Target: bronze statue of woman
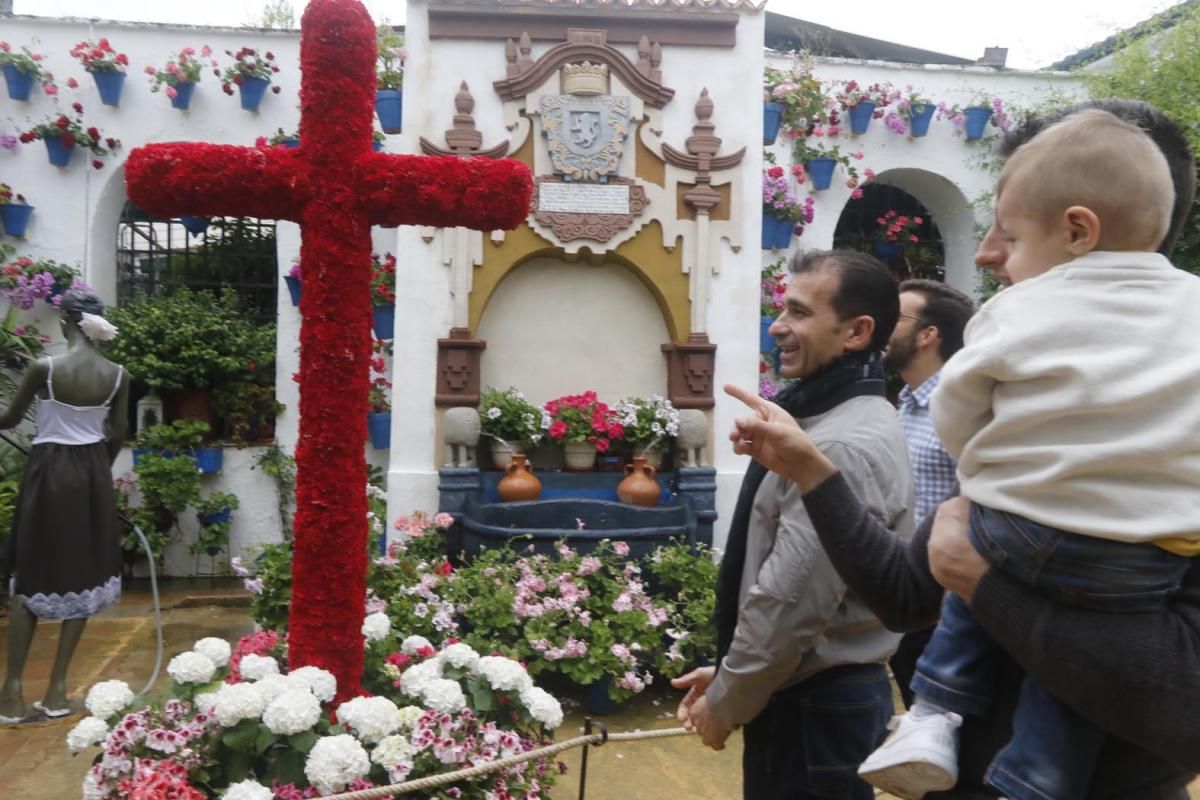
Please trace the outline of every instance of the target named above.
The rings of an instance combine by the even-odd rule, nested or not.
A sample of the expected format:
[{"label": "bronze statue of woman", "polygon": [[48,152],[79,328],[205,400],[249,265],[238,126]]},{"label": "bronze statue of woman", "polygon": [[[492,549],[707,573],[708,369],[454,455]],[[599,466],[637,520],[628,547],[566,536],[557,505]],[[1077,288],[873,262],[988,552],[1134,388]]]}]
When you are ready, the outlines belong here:
[{"label": "bronze statue of woman", "polygon": [[19,489],[7,562],[12,572],[12,607],[8,633],[6,675],[0,694],[0,723],[21,722],[29,713],[23,697],[21,678],[39,619],[62,620],[57,651],[46,693],[32,708],[51,719],[71,713],[66,686],[66,672],[88,618],[118,601],[121,593],[121,554],[116,528],[111,466],[125,439],[129,384],[124,368],[102,356],[94,342],[111,338],[117,330],[103,319],[103,302],[90,291],[74,288],[62,295],[59,320],[68,346],[65,355],[37,360],[25,373],[11,405],[0,413],[0,430],[18,425],[37,396],[37,431]]}]

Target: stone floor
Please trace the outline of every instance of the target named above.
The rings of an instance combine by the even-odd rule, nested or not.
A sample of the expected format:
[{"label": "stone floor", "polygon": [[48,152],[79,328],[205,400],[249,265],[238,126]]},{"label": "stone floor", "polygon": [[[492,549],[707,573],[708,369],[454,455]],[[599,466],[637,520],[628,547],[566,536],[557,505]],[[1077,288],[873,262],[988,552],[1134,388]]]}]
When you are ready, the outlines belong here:
[{"label": "stone floor", "polygon": [[[740,739],[736,733],[725,751],[718,753],[705,749],[692,736],[626,743],[613,743],[590,750],[585,797],[589,800],[656,800],[664,797],[701,800],[727,800],[740,797]],[[93,682],[119,677],[138,692],[154,670],[155,642],[151,597],[146,587],[128,589],[122,603],[89,622],[69,676],[73,696],[81,697]],[[72,800],[78,798],[81,779],[92,759],[86,754],[71,756],[62,739],[79,717],[29,724],[18,727],[0,727],[0,800]],[[163,587],[165,660],[206,635],[235,639],[252,629],[241,590],[236,584],[175,580]],[[612,732],[677,727],[673,714],[678,694],[664,689],[651,690],[617,715],[602,719]],[[26,701],[40,698],[55,653],[58,625],[40,625],[26,671]],[[570,771],[559,780],[554,796],[563,800],[579,800],[580,749],[563,755]],[[584,721],[579,705],[567,698],[569,713],[558,734],[561,739],[577,736]],[[7,622],[0,619],[0,642],[7,642]],[[1200,781],[1192,787],[1192,800],[1200,800]],[[158,687],[169,680],[163,672]]]}]

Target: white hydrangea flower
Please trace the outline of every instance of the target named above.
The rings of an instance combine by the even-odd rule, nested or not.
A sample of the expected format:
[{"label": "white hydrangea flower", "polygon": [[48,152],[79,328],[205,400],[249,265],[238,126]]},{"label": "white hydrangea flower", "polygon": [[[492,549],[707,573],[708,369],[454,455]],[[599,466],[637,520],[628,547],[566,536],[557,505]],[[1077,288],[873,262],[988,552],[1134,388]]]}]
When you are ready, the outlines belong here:
[{"label": "white hydrangea flower", "polygon": [[82,800],[103,800],[107,795],[107,793],[100,784],[100,779],[90,770],[84,777],[82,785]]},{"label": "white hydrangea flower", "polygon": [[391,627],[391,623],[389,618],[386,613],[376,612],[366,616],[362,625],[361,632],[368,641],[378,641],[386,638],[390,631]]},{"label": "white hydrangea flower", "polygon": [[209,658],[218,668],[225,667],[228,663],[232,653],[231,645],[225,640],[214,637],[206,637],[196,642],[193,647],[194,651]]},{"label": "white hydrangea flower", "polygon": [[261,693],[253,683],[224,684],[218,691],[213,711],[222,726],[230,727],[245,719],[253,719],[262,714],[265,704]]},{"label": "white hydrangea flower", "polygon": [[445,713],[456,713],[466,707],[466,699],[461,687],[457,681],[446,679],[434,679],[425,685],[423,693],[424,701],[428,708]]},{"label": "white hydrangea flower", "polygon": [[336,677],[328,671],[314,666],[304,666],[288,673],[288,680],[308,689],[321,703],[329,702],[336,696]]},{"label": "white hydrangea flower", "polygon": [[221,800],[271,800],[274,795],[274,791],[252,779],[248,779],[238,783],[230,785],[225,793],[221,795]]},{"label": "white hydrangea flower", "polygon": [[439,654],[438,658],[445,664],[447,663],[458,669],[473,669],[479,660],[479,654],[467,644],[459,642],[444,648]]},{"label": "white hydrangea flower", "polygon": [[290,735],[309,730],[318,723],[321,717],[321,704],[306,688],[291,688],[276,697],[268,703],[262,715],[263,723],[276,735]]},{"label": "white hydrangea flower", "polygon": [[493,689],[499,691],[521,691],[533,685],[526,670],[516,661],[500,656],[485,656],[479,659],[477,671],[485,677]]},{"label": "white hydrangea flower", "polygon": [[251,684],[260,692],[265,706],[269,704],[282,694],[290,690],[303,691],[308,691],[306,687],[290,680],[287,676],[276,674],[270,674]]},{"label": "white hydrangea flower", "polygon": [[365,749],[354,737],[347,734],[319,738],[308,755],[305,766],[305,775],[322,796],[340,792],[351,782],[366,775],[370,768],[369,758]]},{"label": "white hydrangea flower", "polygon": [[442,677],[441,670],[441,663],[436,659],[430,659],[407,668],[401,675],[401,691],[405,694],[412,697],[421,697],[427,684],[431,681]]},{"label": "white hydrangea flower", "polygon": [[205,684],[211,681],[217,669],[216,664],[208,657],[198,652],[192,651],[185,651],[172,658],[167,667],[167,671],[176,682],[183,684]]},{"label": "white hydrangea flower", "polygon": [[108,733],[108,725],[104,720],[93,716],[89,716],[80,721],[67,735],[66,744],[72,753],[77,753],[91,746],[103,743]]},{"label": "white hydrangea flower", "polygon": [[109,680],[94,685],[89,692],[85,700],[85,705],[92,715],[102,720],[108,720],[114,715],[128,706],[134,700],[134,693],[124,681],[116,680]]},{"label": "white hydrangea flower", "polygon": [[411,655],[416,653],[420,648],[432,648],[432,644],[425,638],[417,635],[413,635],[404,639],[400,649],[402,653]]},{"label": "white hydrangea flower", "polygon": [[418,706],[406,706],[399,709],[400,730],[411,730],[415,728],[417,721],[425,714],[425,709]]},{"label": "white hydrangea flower", "polygon": [[239,671],[243,680],[255,681],[272,674],[279,674],[278,662],[272,657],[249,654],[243,657],[239,663]]},{"label": "white hydrangea flower", "polygon": [[207,692],[196,695],[193,702],[197,711],[207,713],[211,713],[215,707],[217,696],[217,692]]},{"label": "white hydrangea flower", "polygon": [[392,701],[384,697],[356,697],[338,706],[337,713],[338,721],[353,730],[363,742],[370,743],[377,742],[397,730],[400,725],[399,709]]},{"label": "white hydrangea flower", "polygon": [[549,729],[557,728],[563,722],[563,711],[559,702],[551,694],[536,686],[531,686],[520,693],[521,702],[527,709],[533,718]]},{"label": "white hydrangea flower", "polygon": [[394,734],[381,739],[372,752],[371,759],[374,763],[385,767],[389,767],[411,759],[416,751],[406,736]]}]

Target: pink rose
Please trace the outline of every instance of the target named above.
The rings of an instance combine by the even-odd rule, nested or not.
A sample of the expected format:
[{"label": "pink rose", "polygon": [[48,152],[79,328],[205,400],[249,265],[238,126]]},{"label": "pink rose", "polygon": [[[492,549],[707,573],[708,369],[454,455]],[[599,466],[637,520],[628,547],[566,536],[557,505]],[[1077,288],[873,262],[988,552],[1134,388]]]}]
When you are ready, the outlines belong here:
[{"label": "pink rose", "polygon": [[445,512],[440,512],[433,518],[434,525],[440,529],[446,529],[452,526],[454,522],[453,516]]}]

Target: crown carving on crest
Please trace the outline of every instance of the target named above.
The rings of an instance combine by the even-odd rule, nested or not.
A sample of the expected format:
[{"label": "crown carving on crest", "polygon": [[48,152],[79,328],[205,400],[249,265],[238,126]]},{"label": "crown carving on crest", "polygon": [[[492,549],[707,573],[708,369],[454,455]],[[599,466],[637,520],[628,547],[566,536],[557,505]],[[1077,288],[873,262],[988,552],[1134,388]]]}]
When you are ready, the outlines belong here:
[{"label": "crown carving on crest", "polygon": [[608,92],[608,67],[604,64],[595,64],[585,61],[581,63],[564,65],[561,72],[561,90],[563,94],[576,95],[602,95]]}]

